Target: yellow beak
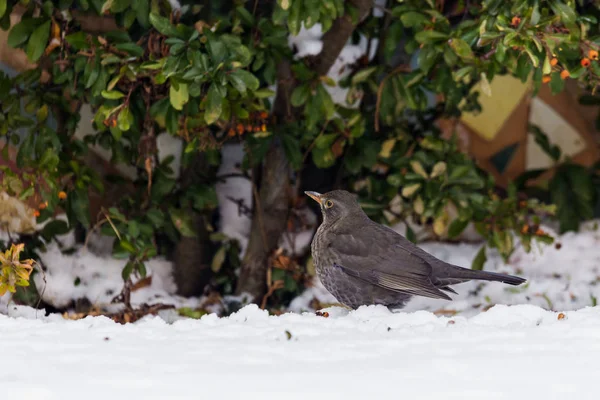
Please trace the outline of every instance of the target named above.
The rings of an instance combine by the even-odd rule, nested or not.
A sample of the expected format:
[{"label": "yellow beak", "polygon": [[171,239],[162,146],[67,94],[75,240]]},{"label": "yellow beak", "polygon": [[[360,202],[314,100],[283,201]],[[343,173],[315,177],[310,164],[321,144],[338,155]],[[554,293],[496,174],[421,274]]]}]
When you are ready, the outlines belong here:
[{"label": "yellow beak", "polygon": [[305,194],[309,196],[313,199],[318,203],[321,204],[322,202],[321,196],[323,196],[320,193],[312,191],[305,191]]}]

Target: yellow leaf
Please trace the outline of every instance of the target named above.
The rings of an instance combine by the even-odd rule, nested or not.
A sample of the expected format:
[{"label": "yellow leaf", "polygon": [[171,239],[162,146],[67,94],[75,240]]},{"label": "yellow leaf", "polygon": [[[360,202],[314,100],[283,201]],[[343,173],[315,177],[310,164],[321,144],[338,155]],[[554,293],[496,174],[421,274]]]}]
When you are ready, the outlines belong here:
[{"label": "yellow leaf", "polygon": [[405,197],[411,197],[421,186],[421,184],[417,183],[418,184],[414,184],[407,186],[405,186],[402,190],[402,196]]},{"label": "yellow leaf", "polygon": [[443,234],[446,227],[446,224],[443,217],[438,217],[434,222],[433,228],[434,232],[436,235],[440,236]]},{"label": "yellow leaf", "polygon": [[421,197],[422,196],[417,196],[417,197],[413,203],[413,208],[415,212],[419,215],[421,215],[424,211],[424,203]]},{"label": "yellow leaf", "polygon": [[428,174],[427,173],[419,161],[415,160],[414,160],[410,162],[410,164],[414,172],[419,175],[426,179],[428,178]]},{"label": "yellow leaf", "polygon": [[386,158],[390,157],[391,153],[392,150],[396,142],[396,139],[388,139],[383,142],[379,155],[380,157],[385,158]]},{"label": "yellow leaf", "polygon": [[481,80],[480,85],[481,90],[486,96],[491,97],[492,95],[492,90],[486,74],[482,72],[480,76],[481,76]]},{"label": "yellow leaf", "polygon": [[439,161],[439,162],[435,164],[432,170],[430,177],[433,178],[437,177],[445,173],[447,168],[447,164],[443,161]]},{"label": "yellow leaf", "polygon": [[20,278],[24,280],[28,280],[30,275],[30,271],[26,270],[22,268],[17,268],[15,271],[16,275]]}]

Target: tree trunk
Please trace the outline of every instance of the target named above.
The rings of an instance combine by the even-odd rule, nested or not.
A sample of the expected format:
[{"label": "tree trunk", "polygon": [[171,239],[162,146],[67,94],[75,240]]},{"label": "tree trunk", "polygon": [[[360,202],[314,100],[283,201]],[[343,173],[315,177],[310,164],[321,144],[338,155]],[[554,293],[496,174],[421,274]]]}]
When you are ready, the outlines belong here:
[{"label": "tree trunk", "polygon": [[270,254],[276,247],[285,228],[288,214],[289,194],[289,166],[283,149],[279,141],[274,141],[266,156],[262,171],[260,190],[254,190],[254,212],[250,236],[237,287],[237,294],[247,293],[251,295],[254,302],[258,302],[267,288],[266,273]]},{"label": "tree trunk", "polygon": [[[290,186],[289,181],[290,172],[288,162],[281,144],[278,140],[274,140],[266,156],[263,166],[260,190],[254,190],[254,213],[248,247],[243,261],[236,291],[238,294],[247,293],[251,295],[253,303],[260,301],[267,288],[266,280],[269,256],[276,247],[285,228],[289,209]],[[355,26],[349,16],[343,16],[334,21],[332,27],[323,37],[323,49],[315,60],[315,69],[319,75],[326,75],[354,30]],[[296,117],[297,111],[291,106],[290,97],[296,85],[289,60],[284,60],[278,66],[278,87],[273,112],[278,124],[292,122]],[[373,0],[349,0],[358,10],[359,19],[363,18],[372,7]]]},{"label": "tree trunk", "polygon": [[[210,266],[214,250],[209,237],[210,233],[206,228],[210,215],[206,213],[200,213],[190,208],[188,212],[192,215],[192,222],[196,232],[196,237],[181,237],[174,250],[174,277],[180,296],[197,296],[202,294],[206,286],[210,281],[212,273]],[[210,167],[206,161],[204,153],[199,153],[190,164],[182,172],[181,182],[182,188],[190,187],[195,184],[207,183],[213,180],[216,173],[215,169]]]}]

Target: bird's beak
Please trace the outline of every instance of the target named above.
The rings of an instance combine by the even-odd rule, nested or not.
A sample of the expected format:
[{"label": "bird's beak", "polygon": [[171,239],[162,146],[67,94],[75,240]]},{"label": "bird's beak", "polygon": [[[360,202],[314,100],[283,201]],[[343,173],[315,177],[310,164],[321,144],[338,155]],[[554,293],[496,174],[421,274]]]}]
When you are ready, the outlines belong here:
[{"label": "bird's beak", "polygon": [[312,191],[305,191],[305,194],[309,196],[313,199],[318,203],[321,204],[322,201],[321,198],[322,195],[320,193]]}]

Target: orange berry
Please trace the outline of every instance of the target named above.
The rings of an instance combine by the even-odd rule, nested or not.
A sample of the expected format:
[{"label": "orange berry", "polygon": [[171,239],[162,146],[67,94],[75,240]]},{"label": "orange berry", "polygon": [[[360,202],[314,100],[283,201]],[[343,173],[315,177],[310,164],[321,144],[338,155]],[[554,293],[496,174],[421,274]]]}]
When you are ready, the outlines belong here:
[{"label": "orange berry", "polygon": [[521,231],[522,234],[527,234],[529,231],[529,227],[526,223],[522,228]]},{"label": "orange berry", "polygon": [[542,82],[545,83],[549,83],[551,80],[551,76],[547,75],[546,75],[542,77]]},{"label": "orange berry", "polygon": [[58,198],[61,200],[65,200],[67,197],[67,196],[66,192],[62,191],[61,190],[58,194]]},{"label": "orange berry", "polygon": [[562,72],[561,70],[560,76],[563,80],[568,78],[570,75],[569,71],[567,70],[563,70]]},{"label": "orange berry", "polygon": [[257,125],[253,127],[253,132],[259,132],[260,130],[260,126]]},{"label": "orange berry", "polygon": [[551,66],[555,66],[559,63],[558,62],[557,58],[552,58],[550,62]]},{"label": "orange berry", "polygon": [[592,60],[598,60],[599,55],[598,51],[594,50],[589,50],[588,53],[588,57]]},{"label": "orange berry", "polygon": [[517,16],[515,16],[512,18],[511,25],[515,27],[519,25],[521,22],[521,18]]},{"label": "orange berry", "polygon": [[253,128],[252,129],[252,125],[248,124],[245,129],[247,132],[252,132]]},{"label": "orange berry", "polygon": [[262,119],[266,119],[268,117],[268,113],[266,111],[262,111],[260,114],[260,118]]},{"label": "orange berry", "polygon": [[586,58],[583,58],[581,61],[581,63],[582,67],[586,67],[585,68],[589,67],[591,63],[590,59]]},{"label": "orange berry", "polygon": [[266,132],[267,131],[267,127],[266,124],[262,124],[261,129],[262,132]]},{"label": "orange berry", "polygon": [[38,206],[39,209],[42,210],[46,208],[47,208],[48,204],[48,202],[42,202],[44,203],[40,203]]},{"label": "orange berry", "polygon": [[238,123],[236,127],[236,129],[237,133],[241,135],[244,131],[244,127],[243,124],[239,123]]},{"label": "orange berry", "polygon": [[37,210],[36,209],[33,213],[33,216],[37,218],[38,217],[40,216],[40,212]]},{"label": "orange berry", "polygon": [[566,318],[565,314],[561,312],[561,313],[558,314],[557,318],[558,320],[562,320]]},{"label": "orange berry", "polygon": [[236,133],[234,129],[232,128],[231,127],[228,131],[228,134],[226,134],[230,137],[232,137],[236,135]]},{"label": "orange berry", "polygon": [[540,236],[545,235],[545,232],[541,229],[538,228],[535,232],[536,237],[537,236]]}]

